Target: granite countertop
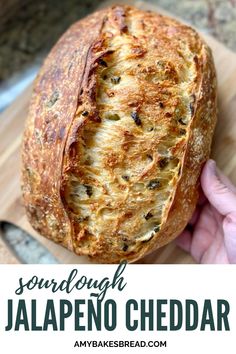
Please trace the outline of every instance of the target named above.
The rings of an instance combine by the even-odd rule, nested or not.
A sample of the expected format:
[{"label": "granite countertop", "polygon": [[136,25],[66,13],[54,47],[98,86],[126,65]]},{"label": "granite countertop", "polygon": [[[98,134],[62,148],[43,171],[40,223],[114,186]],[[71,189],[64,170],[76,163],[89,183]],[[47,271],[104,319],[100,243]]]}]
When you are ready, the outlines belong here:
[{"label": "granite countertop", "polygon": [[[13,74],[25,69],[30,65],[35,64],[40,64],[43,58],[62,33],[67,29],[69,25],[93,10],[101,1],[83,0],[83,2],[76,0],[59,1],[53,0],[44,1],[24,1],[24,6],[19,6],[16,16],[12,15],[2,25],[2,29],[0,39],[0,83],[7,79]],[[236,51],[236,0],[183,0],[179,1],[173,0],[149,0],[149,2],[155,4],[176,15],[200,29],[212,35],[231,49]]]},{"label": "granite countertop", "polygon": [[172,0],[149,0],[150,3],[157,4],[159,6],[183,19],[195,27],[211,35],[223,43],[229,48],[234,51],[236,51],[236,0],[182,0],[178,1]]},{"label": "granite countertop", "polygon": [[1,31],[0,42],[0,112],[6,108],[9,103],[22,91],[23,91],[34,78],[44,58],[56,41],[71,24],[94,10],[100,1],[89,0],[69,0],[65,1],[49,0],[8,0],[12,3],[12,8],[8,5],[4,12],[1,7],[1,0],[0,1],[0,27]]},{"label": "granite countertop", "polygon": [[[74,0],[60,1],[54,0],[44,0],[38,1],[28,0],[11,0],[14,4],[14,10],[5,9],[5,13],[0,11],[1,26],[0,47],[0,101],[1,103],[0,110],[5,108],[11,101],[34,77],[44,57],[60,35],[64,32],[69,25],[93,10],[102,1],[82,0],[84,1]],[[199,29],[213,36],[232,50],[236,52],[236,0],[183,0],[179,1],[173,0],[149,0],[150,3],[155,4],[180,18]],[[5,225],[3,228],[5,241],[14,249],[15,253],[23,263],[56,263],[56,261],[46,250],[28,235],[10,225]]]}]

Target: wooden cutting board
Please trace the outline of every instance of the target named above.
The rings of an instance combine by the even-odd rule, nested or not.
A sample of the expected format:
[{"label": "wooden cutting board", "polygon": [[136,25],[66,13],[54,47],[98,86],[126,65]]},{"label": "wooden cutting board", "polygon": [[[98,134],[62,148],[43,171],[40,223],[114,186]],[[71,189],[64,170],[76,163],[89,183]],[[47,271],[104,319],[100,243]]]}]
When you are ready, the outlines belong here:
[{"label": "wooden cutting board", "polygon": [[[89,263],[88,258],[76,256],[60,246],[42,237],[33,230],[27,221],[22,203],[20,189],[20,147],[23,129],[28,107],[32,86],[30,86],[9,108],[0,115],[0,214],[0,221],[7,221],[11,222],[25,230],[29,233],[48,249],[60,263]],[[217,162],[218,166],[229,176],[232,181],[236,184],[236,82],[236,54],[232,52],[211,37],[204,36],[213,51],[218,77],[219,116],[213,143],[212,156]],[[174,242],[141,260],[139,263],[194,263],[191,257],[187,254],[179,249]],[[0,234],[0,263],[17,263],[19,262],[12,252],[7,247]],[[138,1],[128,1],[139,7],[165,13],[167,13],[150,4]]]}]

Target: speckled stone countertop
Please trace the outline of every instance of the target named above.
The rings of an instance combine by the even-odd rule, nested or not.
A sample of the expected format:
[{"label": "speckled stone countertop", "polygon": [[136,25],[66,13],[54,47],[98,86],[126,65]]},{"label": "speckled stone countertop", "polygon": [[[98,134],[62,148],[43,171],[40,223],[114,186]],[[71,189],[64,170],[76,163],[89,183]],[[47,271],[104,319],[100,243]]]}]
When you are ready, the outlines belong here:
[{"label": "speckled stone countertop", "polygon": [[64,31],[68,28],[70,24],[83,17],[89,12],[93,11],[98,2],[83,0],[84,1],[76,0],[58,1],[53,0],[41,1],[25,1],[23,6],[19,3],[15,8],[16,14],[12,13],[2,26],[0,40],[0,82],[8,78],[13,73],[17,72],[26,68],[33,63],[40,63],[46,54]]},{"label": "speckled stone countertop", "polygon": [[236,51],[236,0],[182,0],[178,1],[174,0],[149,0],[150,3],[156,4],[169,12],[174,14],[188,22],[188,23],[205,32],[211,35],[223,43],[229,48],[234,51]]},{"label": "speckled stone countertop", "polygon": [[[65,1],[51,0],[31,1],[33,0],[10,0],[14,3],[15,11],[8,11],[4,14],[0,12],[0,26],[1,30],[0,43],[0,90],[14,75],[19,78],[19,73],[34,65],[38,68],[46,54],[59,37],[68,27],[72,23],[94,10],[101,1],[83,0],[69,0]],[[213,36],[232,50],[236,52],[236,0],[149,0],[150,3],[155,4],[189,23],[199,29]],[[13,248],[15,253],[23,263],[56,263],[56,260],[40,245],[28,235],[6,224],[3,228],[5,241]]]},{"label": "speckled stone countertop", "polygon": [[[69,25],[93,10],[102,1],[82,0],[84,1],[75,0],[59,1],[55,0],[41,1],[24,1],[24,6],[19,6],[15,17],[12,13],[10,18],[6,20],[2,27],[0,39],[0,82],[8,78],[13,73],[23,69],[34,62],[40,63],[42,59],[57,39],[66,29]],[[236,0],[149,0],[149,1],[184,19],[198,28],[204,30],[218,39],[231,49],[236,51]]]}]

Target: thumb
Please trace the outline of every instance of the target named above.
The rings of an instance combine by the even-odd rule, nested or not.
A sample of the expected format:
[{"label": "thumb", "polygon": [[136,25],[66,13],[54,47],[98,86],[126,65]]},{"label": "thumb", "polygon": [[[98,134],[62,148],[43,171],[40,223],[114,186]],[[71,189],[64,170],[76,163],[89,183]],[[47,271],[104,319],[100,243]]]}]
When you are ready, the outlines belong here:
[{"label": "thumb", "polygon": [[205,165],[202,172],[201,177],[201,185],[204,193],[209,201],[218,212],[224,216],[230,213],[236,213],[236,187],[231,183],[229,179],[225,176],[217,169],[215,161],[211,160],[208,160]]},{"label": "thumb", "polygon": [[225,244],[229,261],[231,263],[236,263],[236,213],[230,213],[232,214],[228,214],[224,219],[223,224],[223,228],[225,236]]}]

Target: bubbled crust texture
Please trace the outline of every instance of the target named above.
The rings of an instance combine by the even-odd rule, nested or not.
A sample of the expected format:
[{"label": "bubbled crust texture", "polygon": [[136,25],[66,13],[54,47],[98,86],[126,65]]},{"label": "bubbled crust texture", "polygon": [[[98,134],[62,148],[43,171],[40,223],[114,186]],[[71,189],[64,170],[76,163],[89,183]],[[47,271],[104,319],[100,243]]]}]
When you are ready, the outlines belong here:
[{"label": "bubbled crust texture", "polygon": [[36,80],[23,142],[23,194],[28,217],[33,227],[43,235],[61,244],[79,255],[88,255],[96,262],[115,263],[125,259],[131,262],[168,243],[182,231],[193,213],[198,197],[198,183],[200,171],[209,154],[216,118],[216,82],[214,66],[210,50],[194,30],[167,17],[126,6],[115,6],[93,14],[72,26],[59,41],[48,56]]}]

